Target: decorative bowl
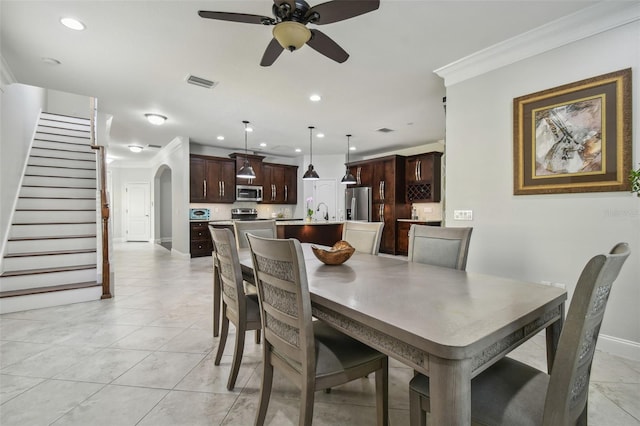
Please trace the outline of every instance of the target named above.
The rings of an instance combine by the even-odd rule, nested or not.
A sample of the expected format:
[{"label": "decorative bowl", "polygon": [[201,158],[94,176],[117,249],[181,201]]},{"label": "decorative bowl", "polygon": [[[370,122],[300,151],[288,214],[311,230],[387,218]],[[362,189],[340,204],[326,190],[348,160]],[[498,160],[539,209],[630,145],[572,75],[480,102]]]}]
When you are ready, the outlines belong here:
[{"label": "decorative bowl", "polygon": [[341,240],[334,244],[331,248],[327,249],[320,248],[312,245],[311,247],[314,254],[322,263],[329,265],[340,265],[350,258],[355,251],[355,248],[350,245],[347,241]]}]

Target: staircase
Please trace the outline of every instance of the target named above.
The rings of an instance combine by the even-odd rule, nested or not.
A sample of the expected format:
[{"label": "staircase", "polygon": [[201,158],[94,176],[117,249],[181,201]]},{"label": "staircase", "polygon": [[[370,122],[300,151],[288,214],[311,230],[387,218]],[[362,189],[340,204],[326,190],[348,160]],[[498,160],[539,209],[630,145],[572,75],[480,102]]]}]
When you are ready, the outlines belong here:
[{"label": "staircase", "polygon": [[101,284],[97,282],[97,220],[99,212],[96,197],[96,153],[91,147],[90,120],[47,113],[41,113],[19,194],[3,258],[3,271],[0,275],[0,313],[5,313],[99,299],[102,293]]}]

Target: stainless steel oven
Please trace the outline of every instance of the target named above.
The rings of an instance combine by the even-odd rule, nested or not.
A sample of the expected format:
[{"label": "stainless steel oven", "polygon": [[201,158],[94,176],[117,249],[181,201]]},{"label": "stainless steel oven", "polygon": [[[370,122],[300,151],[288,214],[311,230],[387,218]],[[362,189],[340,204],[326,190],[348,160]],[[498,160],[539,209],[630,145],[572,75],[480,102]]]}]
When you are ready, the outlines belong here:
[{"label": "stainless steel oven", "polygon": [[262,201],[262,196],[263,192],[262,190],[262,186],[248,185],[236,185],[236,201]]}]

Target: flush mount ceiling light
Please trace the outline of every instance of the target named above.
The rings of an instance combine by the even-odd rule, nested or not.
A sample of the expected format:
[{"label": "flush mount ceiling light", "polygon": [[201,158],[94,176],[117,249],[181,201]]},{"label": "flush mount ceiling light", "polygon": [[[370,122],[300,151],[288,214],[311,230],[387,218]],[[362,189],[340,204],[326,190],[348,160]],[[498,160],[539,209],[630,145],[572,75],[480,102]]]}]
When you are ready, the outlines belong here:
[{"label": "flush mount ceiling light", "polygon": [[225,139],[224,136],[220,135],[218,137],[217,135],[217,140],[220,140],[221,141]]},{"label": "flush mount ceiling light", "polygon": [[316,180],[320,179],[318,174],[314,169],[314,167],[312,163],[312,133],[314,128],[313,126],[309,126],[310,138],[310,163],[308,167],[308,170],[304,173],[303,178],[303,180]]},{"label": "flush mount ceiling light", "polygon": [[317,94],[313,94],[308,98],[313,102],[319,102],[321,100],[321,96]]},{"label": "flush mount ceiling light", "polygon": [[324,138],[325,136],[325,134],[323,133],[318,133],[316,136],[319,138]]},{"label": "flush mount ceiling light", "polygon": [[351,173],[348,165],[349,163],[350,140],[350,138],[353,135],[348,134],[347,135],[347,143],[348,147],[347,152],[347,159],[346,172],[344,176],[341,181],[341,184],[353,184],[357,183],[356,178]]},{"label": "flush mount ceiling light", "polygon": [[167,119],[167,117],[159,114],[147,113],[149,114],[145,114],[145,116],[150,123],[156,125],[162,125]]},{"label": "flush mount ceiling light", "polygon": [[247,153],[247,133],[252,130],[248,127],[249,121],[243,121],[245,129],[244,135],[245,143],[245,160],[243,166],[237,173],[236,177],[240,178],[251,179],[256,178],[256,175],[248,160]]},{"label": "flush mount ceiling light", "polygon": [[82,31],[86,28],[84,24],[78,20],[73,18],[67,17],[63,18],[61,18],[60,21],[65,27],[78,31]]},{"label": "flush mount ceiling light", "polygon": [[129,145],[128,147],[131,152],[138,153],[142,151],[143,149],[143,147],[138,145]]}]

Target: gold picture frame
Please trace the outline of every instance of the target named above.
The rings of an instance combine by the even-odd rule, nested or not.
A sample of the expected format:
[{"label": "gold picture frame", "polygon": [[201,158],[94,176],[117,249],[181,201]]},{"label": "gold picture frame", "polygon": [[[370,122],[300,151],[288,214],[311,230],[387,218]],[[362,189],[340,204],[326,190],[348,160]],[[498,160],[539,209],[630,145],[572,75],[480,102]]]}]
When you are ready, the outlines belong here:
[{"label": "gold picture frame", "polygon": [[631,69],[629,68],[520,97],[514,99],[514,195],[565,193],[630,191],[629,175],[632,163],[631,114]]}]

